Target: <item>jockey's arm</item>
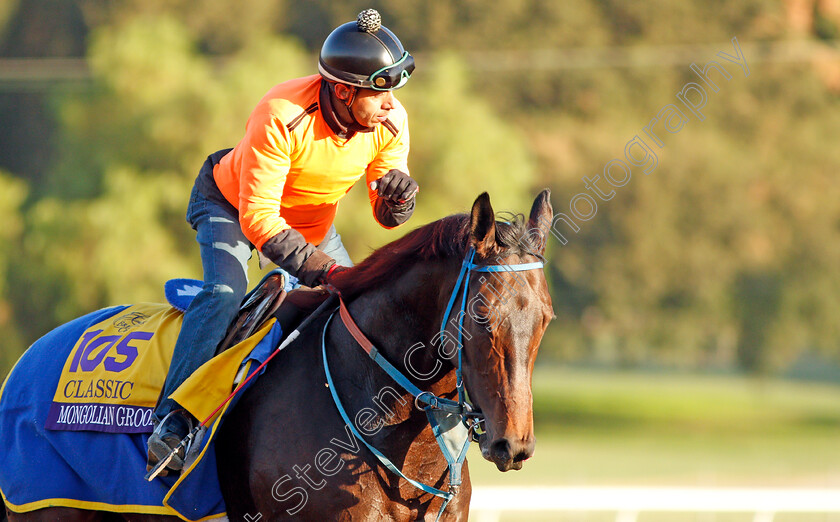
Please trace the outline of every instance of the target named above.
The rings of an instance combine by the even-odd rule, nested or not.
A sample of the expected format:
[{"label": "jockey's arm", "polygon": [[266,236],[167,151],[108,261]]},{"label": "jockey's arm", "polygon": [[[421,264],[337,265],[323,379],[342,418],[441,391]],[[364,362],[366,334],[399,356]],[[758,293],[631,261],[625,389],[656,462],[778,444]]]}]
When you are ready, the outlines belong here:
[{"label": "jockey's arm", "polygon": [[369,198],[375,219],[383,227],[389,229],[400,225],[408,220],[413,213],[415,206],[415,197],[418,190],[417,182],[410,177],[407,165],[407,161],[409,150],[409,131],[407,119],[403,119],[400,123],[399,131],[368,167],[366,180],[368,186]]},{"label": "jockey's arm", "polygon": [[263,245],[261,252],[279,266],[299,278],[305,286],[313,287],[322,283],[330,267],[336,264],[333,258],[305,240],[302,234],[292,228],[287,228],[274,236]]},{"label": "jockey's arm", "polygon": [[291,227],[279,214],[283,189],[290,166],[288,128],[270,115],[264,115],[264,120],[253,124],[249,121],[246,138],[251,146],[245,149],[239,189],[240,224],[245,235],[263,255],[282,268],[297,277],[307,286],[317,286],[330,267],[335,264],[335,260],[307,241],[301,233]]}]

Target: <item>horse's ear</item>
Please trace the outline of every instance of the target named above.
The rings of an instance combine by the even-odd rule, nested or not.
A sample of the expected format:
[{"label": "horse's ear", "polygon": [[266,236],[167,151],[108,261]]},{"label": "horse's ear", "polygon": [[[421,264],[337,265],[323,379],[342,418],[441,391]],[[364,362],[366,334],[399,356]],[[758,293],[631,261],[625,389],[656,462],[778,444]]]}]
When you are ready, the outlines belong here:
[{"label": "horse's ear", "polygon": [[491,205],[489,195],[484,191],[475,201],[471,210],[470,223],[470,234],[471,244],[475,249],[478,255],[482,256],[486,256],[492,251],[496,244],[495,239],[495,215]]},{"label": "horse's ear", "polygon": [[527,226],[528,230],[528,234],[533,244],[538,250],[540,254],[544,253],[549,231],[553,218],[553,209],[550,200],[550,189],[544,189],[535,199],[532,206]]}]

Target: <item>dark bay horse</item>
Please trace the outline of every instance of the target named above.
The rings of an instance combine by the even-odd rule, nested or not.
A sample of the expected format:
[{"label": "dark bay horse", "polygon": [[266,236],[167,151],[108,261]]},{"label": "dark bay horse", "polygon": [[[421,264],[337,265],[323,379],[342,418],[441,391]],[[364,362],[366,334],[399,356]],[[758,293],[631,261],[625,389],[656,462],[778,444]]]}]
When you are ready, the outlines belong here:
[{"label": "dark bay horse", "polygon": [[[487,193],[479,196],[468,215],[453,215],[422,227],[373,253],[362,263],[335,276],[335,282],[356,325],[388,361],[418,387],[439,397],[458,401],[458,365],[471,406],[484,414],[479,440],[482,456],[503,471],[519,468],[534,452],[531,376],[540,341],[554,313],[543,270],[531,267],[541,260],[552,216],[548,190],[535,199],[528,219],[514,215],[509,222],[497,221]],[[464,462],[461,486],[449,503],[400,478],[381,462],[340,417],[332,394],[338,396],[355,428],[371,446],[381,451],[409,478],[446,492],[450,475],[425,412],[419,410],[417,399],[395,383],[362,349],[342,321],[324,316],[313,322],[287,350],[280,352],[225,420],[215,441],[219,476],[230,520],[467,520],[471,490],[468,467]],[[51,508],[21,514],[10,513],[10,520],[102,520],[112,516],[148,520],[165,517],[106,514]],[[529,267],[520,271],[477,271],[465,286],[462,310],[448,314],[467,253],[473,253],[472,266],[504,265]],[[325,376],[325,361],[332,375],[332,387]]]}]

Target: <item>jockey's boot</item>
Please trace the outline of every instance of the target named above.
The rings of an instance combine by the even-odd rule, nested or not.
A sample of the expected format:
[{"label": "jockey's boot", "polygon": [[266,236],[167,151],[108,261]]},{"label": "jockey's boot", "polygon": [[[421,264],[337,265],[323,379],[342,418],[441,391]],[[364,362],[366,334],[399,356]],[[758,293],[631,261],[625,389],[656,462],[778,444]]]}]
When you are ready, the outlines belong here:
[{"label": "jockey's boot", "polygon": [[[195,424],[195,420],[186,410],[178,409],[168,414],[156,427],[148,440],[147,471],[151,470],[161,460],[167,457],[172,450],[189,434]],[[181,447],[174,455],[164,470],[160,472],[158,476],[167,476],[170,472],[177,473],[183,468],[187,448]]]}]

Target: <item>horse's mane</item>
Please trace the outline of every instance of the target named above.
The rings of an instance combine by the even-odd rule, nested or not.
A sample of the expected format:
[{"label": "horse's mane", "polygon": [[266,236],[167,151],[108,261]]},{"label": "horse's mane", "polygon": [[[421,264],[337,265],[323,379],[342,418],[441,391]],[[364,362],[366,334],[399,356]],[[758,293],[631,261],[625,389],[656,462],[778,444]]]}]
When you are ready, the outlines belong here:
[{"label": "horse's mane", "polygon": [[[380,286],[403,271],[414,262],[454,257],[463,258],[467,249],[470,235],[470,219],[468,214],[454,214],[415,229],[404,236],[374,251],[361,263],[337,274],[332,282],[342,293],[345,297],[351,297],[371,288]],[[529,253],[539,257],[527,231],[523,214],[505,214],[505,221],[496,221],[496,253],[514,254]]]}]

